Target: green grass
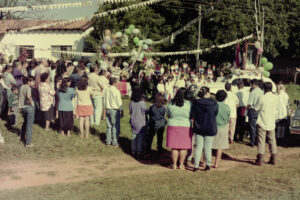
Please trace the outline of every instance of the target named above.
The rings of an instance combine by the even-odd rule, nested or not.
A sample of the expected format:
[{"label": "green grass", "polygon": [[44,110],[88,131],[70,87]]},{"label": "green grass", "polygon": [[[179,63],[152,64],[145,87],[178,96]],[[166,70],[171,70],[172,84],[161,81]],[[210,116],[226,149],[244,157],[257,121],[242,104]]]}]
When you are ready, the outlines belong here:
[{"label": "green grass", "polygon": [[24,199],[28,200],[39,199],[47,200],[70,199],[74,200],[95,199],[169,199],[211,199],[215,200],[232,199],[236,200],[243,199],[251,200],[258,199],[274,199],[283,200],[300,198],[300,155],[295,155],[290,158],[289,162],[280,165],[276,167],[268,165],[261,167],[245,165],[225,171],[198,172],[198,173],[175,171],[160,173],[153,175],[143,175],[127,176],[111,178],[98,178],[93,180],[76,183],[50,185],[14,190],[0,191],[0,195],[1,199],[12,200]]},{"label": "green grass", "polygon": [[[263,167],[259,167],[244,163],[225,171],[220,171],[202,172],[196,173],[179,171],[159,172],[151,175],[143,174],[125,176],[109,178],[96,178],[92,180],[81,182],[64,184],[48,185],[12,190],[4,190],[0,191],[0,199],[14,200],[23,199],[21,200],[41,199],[45,200],[68,199],[76,200],[83,199],[203,199],[239,199],[278,199],[282,200],[291,199],[300,199],[300,154],[294,153],[285,158],[281,158],[277,166],[264,165]],[[62,136],[55,131],[45,132],[39,125],[34,125],[32,142],[35,146],[32,148],[25,148],[16,134],[9,131],[3,126],[3,121],[0,125],[2,134],[5,138],[5,144],[0,146],[0,162],[3,163],[15,160],[53,160],[63,158],[72,158],[88,156],[109,156],[111,159],[97,166],[98,169],[105,169],[110,174],[124,172],[131,170],[135,171],[147,169],[148,165],[141,165],[141,167],[123,168],[122,167],[111,170],[106,166],[113,163],[118,159],[118,155],[130,152],[130,146],[131,130],[128,122],[130,118],[128,108],[129,100],[124,99],[125,116],[121,121],[121,133],[120,137],[121,148],[116,148],[104,145],[106,126],[106,122],[102,121],[99,127],[92,127],[90,138],[86,140],[79,137],[78,132],[72,133],[72,137]],[[243,155],[255,158],[256,152],[256,148],[250,148],[243,144],[234,143],[225,153],[235,156]],[[300,99],[300,86],[296,85],[287,85],[287,89],[291,102],[295,99]],[[0,170],[0,178],[7,175],[13,179],[19,179],[15,172],[4,168]],[[39,172],[45,174],[54,178],[60,175],[54,171]],[[19,122],[15,129],[20,129],[22,121]],[[86,170],[78,167],[78,171]],[[156,140],[152,143],[155,147]],[[78,127],[78,121],[76,121],[76,127]]]}]

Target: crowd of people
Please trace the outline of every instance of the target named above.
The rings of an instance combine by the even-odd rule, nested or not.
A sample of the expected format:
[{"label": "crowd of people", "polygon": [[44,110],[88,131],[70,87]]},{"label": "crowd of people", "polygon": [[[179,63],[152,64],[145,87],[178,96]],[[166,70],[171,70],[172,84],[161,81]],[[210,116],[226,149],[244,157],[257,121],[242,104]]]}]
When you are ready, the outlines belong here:
[{"label": "crowd of people", "polygon": [[[70,136],[74,126],[74,118],[79,118],[80,137],[89,138],[90,125],[100,126],[101,118],[107,122],[106,145],[119,146],[120,121],[124,114],[121,91],[118,86],[119,82],[130,82],[132,91],[129,109],[130,113],[130,124],[132,131],[131,152],[133,157],[140,159],[147,157],[151,152],[153,138],[157,134],[157,152],[163,153],[163,138],[164,130],[167,129],[166,146],[171,149],[172,159],[171,169],[185,169],[184,161],[194,159],[194,171],[198,171],[200,165],[204,165],[206,171],[219,166],[223,150],[228,149],[233,141],[244,141],[245,133],[249,130],[250,141],[249,145],[258,148],[257,158],[255,164],[262,165],[266,138],[267,136],[271,154],[270,163],[275,165],[277,151],[276,138],[284,137],[288,123],[288,96],[282,83],[278,85],[277,94],[272,94],[272,83],[255,79],[251,81],[251,92],[244,89],[243,81],[238,81],[238,92],[233,92],[231,83],[227,82],[223,72],[210,67],[205,68],[197,67],[193,70],[185,64],[181,66],[176,65],[166,69],[159,67],[149,74],[142,71],[136,73],[130,72],[128,78],[124,75],[114,76],[110,70],[97,65],[84,62],[75,63],[64,60],[53,62],[46,59],[37,60],[33,59],[29,62],[15,60],[11,65],[7,64],[2,66],[0,90],[1,94],[1,113],[8,122],[9,126],[14,126],[18,119],[18,114],[22,113],[24,120],[19,137],[24,143],[26,147],[32,147],[32,126],[35,121],[42,123],[46,131],[51,127],[57,128],[61,135]],[[210,92],[209,83],[212,82],[223,82],[225,87],[214,94]],[[212,149],[216,149],[216,159],[212,165]],[[153,104],[148,108],[146,101],[153,99]],[[249,120],[249,128],[245,124]],[[146,98],[149,93],[152,98]],[[153,87],[149,87],[152,83]]]}]

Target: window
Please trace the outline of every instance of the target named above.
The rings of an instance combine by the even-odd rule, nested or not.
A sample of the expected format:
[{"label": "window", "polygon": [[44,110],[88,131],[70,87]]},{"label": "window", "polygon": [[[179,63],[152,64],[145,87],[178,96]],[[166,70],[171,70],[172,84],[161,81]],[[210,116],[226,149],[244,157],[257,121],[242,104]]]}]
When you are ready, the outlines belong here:
[{"label": "window", "polygon": [[27,45],[25,46],[21,45],[23,46],[17,46],[16,49],[16,58],[18,58],[22,57],[26,59],[33,59],[34,57],[34,46]]},{"label": "window", "polygon": [[58,59],[62,58],[64,54],[62,53],[58,53],[53,51],[72,51],[72,46],[51,46],[52,56]]}]

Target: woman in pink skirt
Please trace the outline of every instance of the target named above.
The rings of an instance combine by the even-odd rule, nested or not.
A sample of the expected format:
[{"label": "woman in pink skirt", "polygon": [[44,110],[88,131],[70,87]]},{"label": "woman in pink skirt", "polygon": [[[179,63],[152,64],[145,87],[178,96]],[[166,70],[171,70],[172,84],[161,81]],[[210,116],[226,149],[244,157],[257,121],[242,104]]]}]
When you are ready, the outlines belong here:
[{"label": "woman in pink skirt", "polygon": [[167,106],[167,115],[169,119],[168,121],[167,134],[167,147],[172,148],[172,159],[173,163],[172,165],[172,169],[177,169],[177,165],[178,157],[180,162],[179,169],[185,169],[184,164],[185,158],[187,154],[187,149],[192,149],[192,136],[190,116],[191,108],[191,102],[185,99],[185,88],[180,88],[176,94],[174,98]]},{"label": "woman in pink skirt", "polygon": [[79,120],[80,132],[81,137],[83,137],[83,133],[85,130],[85,138],[88,138],[90,125],[89,123],[89,119],[92,114],[93,116],[93,108],[91,99],[93,94],[92,91],[91,87],[88,86],[88,80],[85,78],[81,78],[78,83],[76,91],[77,99],[76,115],[79,116]]}]

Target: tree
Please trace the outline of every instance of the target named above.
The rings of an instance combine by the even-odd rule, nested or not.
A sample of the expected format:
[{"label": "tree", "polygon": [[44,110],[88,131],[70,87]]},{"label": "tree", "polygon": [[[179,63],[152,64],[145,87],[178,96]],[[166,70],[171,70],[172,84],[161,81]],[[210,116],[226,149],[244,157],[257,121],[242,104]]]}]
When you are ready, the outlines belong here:
[{"label": "tree", "polygon": [[[0,20],[3,19],[21,18],[22,19],[41,19],[43,15],[40,13],[32,11],[25,11],[27,12],[21,11],[15,11],[13,12],[0,12]],[[1,0],[0,3],[0,8],[3,7],[10,7],[25,6],[38,5],[47,4],[52,2],[52,0]]]}]

